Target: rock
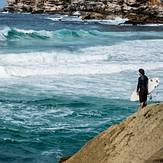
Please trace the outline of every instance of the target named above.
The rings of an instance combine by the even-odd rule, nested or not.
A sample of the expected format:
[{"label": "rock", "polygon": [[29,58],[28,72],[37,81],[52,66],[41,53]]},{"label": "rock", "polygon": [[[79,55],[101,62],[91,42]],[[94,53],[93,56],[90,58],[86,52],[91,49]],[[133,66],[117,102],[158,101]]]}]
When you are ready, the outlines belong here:
[{"label": "rock", "polygon": [[153,23],[157,23],[162,24],[163,22],[163,7],[160,6],[152,7],[149,8],[148,6],[141,6],[135,10],[133,10],[129,13],[126,12],[126,16],[129,20],[129,21],[125,23],[136,24],[142,24]]},{"label": "rock", "polygon": [[122,8],[124,13],[128,13],[128,11],[132,10],[132,7],[127,5],[128,4],[123,4]]},{"label": "rock", "polygon": [[85,1],[86,0],[71,0],[71,4],[83,4]]},{"label": "rock", "polygon": [[71,156],[66,156],[68,157],[64,157],[59,160],[59,163],[62,163],[69,159]]},{"label": "rock", "polygon": [[135,0],[124,0],[124,3],[130,6],[131,6],[137,3],[137,1]]},{"label": "rock", "polygon": [[[83,16],[83,19],[105,19],[107,14],[108,15],[115,15],[112,17],[117,17],[128,18],[129,22],[133,22],[132,24],[144,23],[149,22],[158,23],[162,23],[163,21],[163,6],[160,0],[97,0],[99,1],[90,0],[84,1],[86,0],[7,0],[8,4],[8,6],[4,8],[4,11],[15,12],[22,12],[43,13],[68,13],[68,15],[70,15],[76,11],[85,12],[89,14]],[[94,14],[94,13],[98,13],[99,14]],[[130,16],[133,15],[135,16]]]},{"label": "rock", "polygon": [[44,6],[44,12],[54,13],[58,11],[60,11],[64,9],[64,2],[61,0],[47,0],[49,1],[45,1]]},{"label": "rock", "polygon": [[105,11],[109,13],[114,13],[122,11],[121,10],[121,6],[120,5],[108,2],[106,7]]},{"label": "rock", "polygon": [[125,25],[126,24],[131,24],[135,25],[139,24],[143,24],[147,23],[147,21],[149,17],[149,16],[140,15],[140,16],[135,13],[129,13],[126,17],[130,20],[126,21]]},{"label": "rock", "polygon": [[105,4],[103,2],[99,2],[90,1],[86,2],[84,5],[83,3],[84,8],[82,8],[86,11],[91,12],[102,12],[105,8]]},{"label": "rock", "polygon": [[160,0],[149,0],[150,5],[154,5],[152,6],[157,5],[161,4],[161,1]]},{"label": "rock", "polygon": [[32,13],[35,14],[43,13],[44,10],[41,8],[34,7],[32,10]]},{"label": "rock", "polygon": [[82,17],[83,21],[85,19],[105,19],[106,17],[107,16],[99,13],[97,13],[87,12],[85,16],[84,14]]},{"label": "rock", "polygon": [[63,163],[144,163],[145,161],[155,159],[153,160],[162,159],[163,155],[161,156],[163,147],[163,104],[154,104],[149,106],[148,106],[134,114],[128,118],[118,125],[113,126],[104,131],[93,139],[88,142],[85,146],[70,158]]},{"label": "rock", "polygon": [[49,12],[54,13],[52,12],[60,11],[64,9],[64,6],[62,5],[57,5],[59,6],[54,5],[53,7],[46,7],[44,10],[44,12]]},{"label": "rock", "polygon": [[160,150],[153,155],[147,160],[143,163],[162,163],[163,161],[163,148],[160,149]]},{"label": "rock", "polygon": [[151,15],[155,15],[155,17],[163,17],[163,6],[153,6],[155,7],[147,8],[146,12],[147,10],[147,14]]},{"label": "rock", "polygon": [[13,4],[17,2],[16,0],[7,0],[8,5],[9,4]]}]

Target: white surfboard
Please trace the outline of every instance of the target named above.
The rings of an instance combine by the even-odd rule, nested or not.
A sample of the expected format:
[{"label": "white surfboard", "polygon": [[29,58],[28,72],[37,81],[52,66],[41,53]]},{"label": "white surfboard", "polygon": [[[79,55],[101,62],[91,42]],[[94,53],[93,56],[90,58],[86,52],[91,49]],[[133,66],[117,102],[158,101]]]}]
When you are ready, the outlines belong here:
[{"label": "white surfboard", "polygon": [[[160,82],[159,78],[150,78],[148,81],[148,94],[151,94],[155,89],[156,88],[158,87]],[[139,96],[136,91],[136,89],[135,89],[132,94],[130,98],[130,101],[139,101]]]}]

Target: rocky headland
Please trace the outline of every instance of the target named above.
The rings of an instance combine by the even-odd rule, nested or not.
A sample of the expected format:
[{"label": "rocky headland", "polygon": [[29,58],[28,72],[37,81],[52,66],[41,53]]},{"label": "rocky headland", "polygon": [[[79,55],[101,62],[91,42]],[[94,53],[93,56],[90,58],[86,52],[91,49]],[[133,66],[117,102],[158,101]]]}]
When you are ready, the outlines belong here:
[{"label": "rocky headland", "polygon": [[21,12],[42,13],[56,13],[72,15],[75,11],[79,11],[81,13],[82,19],[113,19],[116,17],[127,18],[129,21],[125,23],[129,23],[135,24],[144,23],[163,23],[163,2],[160,0],[7,0],[8,4],[9,5],[4,8],[5,11],[14,12]]},{"label": "rocky headland", "polygon": [[128,118],[118,125],[114,125],[98,135],[98,136],[91,140],[79,151],[71,157],[64,158],[59,162],[68,163],[159,163],[163,162],[163,104],[154,104],[148,106],[132,115]]}]

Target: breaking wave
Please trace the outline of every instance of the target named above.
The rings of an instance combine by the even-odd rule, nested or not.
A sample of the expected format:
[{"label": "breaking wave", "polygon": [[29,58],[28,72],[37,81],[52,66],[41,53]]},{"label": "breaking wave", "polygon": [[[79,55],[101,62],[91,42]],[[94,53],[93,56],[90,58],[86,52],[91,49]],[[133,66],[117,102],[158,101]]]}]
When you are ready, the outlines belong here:
[{"label": "breaking wave", "polygon": [[70,29],[65,29],[65,28],[57,30],[52,31],[40,30],[29,30],[14,28],[6,27],[0,29],[0,42],[11,41],[23,41],[27,42],[29,40],[34,40],[38,41],[43,40],[43,41],[48,40],[54,43],[54,41],[60,42],[60,41],[64,43],[64,41],[69,42],[73,42],[77,40],[83,40],[88,42],[91,41],[91,42],[98,41],[98,40],[106,38],[107,39],[106,41],[112,40],[112,38],[114,43],[114,38],[118,39],[130,40],[130,38],[133,38],[138,40],[141,39],[155,39],[157,36],[157,39],[161,39],[163,38],[162,35],[161,36],[159,32],[138,32],[140,33],[134,32],[124,32],[115,32],[111,31],[109,32],[96,30]]},{"label": "breaking wave", "polygon": [[14,28],[6,27],[0,30],[0,41],[11,40],[31,39],[39,39],[44,40],[60,38],[78,38],[95,36],[100,35],[105,35],[108,33],[106,32],[102,32],[95,30],[87,30],[89,31],[83,30],[79,30],[63,29],[52,31],[47,31],[43,30],[39,31],[33,30],[27,30]]},{"label": "breaking wave", "polygon": [[[151,69],[158,69],[163,68],[162,60],[161,57],[163,52],[162,47],[163,40],[142,40],[138,41],[130,41],[124,42],[120,44],[109,46],[100,46],[92,47],[81,49],[72,53],[69,51],[64,51],[56,52],[58,51],[40,52],[23,53],[17,54],[16,53],[10,54],[0,54],[0,77],[9,77],[14,76],[21,77],[43,75],[83,75],[106,74],[119,73],[125,71],[134,71],[140,67],[144,66],[143,67],[148,70]],[[139,52],[135,55],[135,51]],[[150,59],[148,56],[151,55]]]}]

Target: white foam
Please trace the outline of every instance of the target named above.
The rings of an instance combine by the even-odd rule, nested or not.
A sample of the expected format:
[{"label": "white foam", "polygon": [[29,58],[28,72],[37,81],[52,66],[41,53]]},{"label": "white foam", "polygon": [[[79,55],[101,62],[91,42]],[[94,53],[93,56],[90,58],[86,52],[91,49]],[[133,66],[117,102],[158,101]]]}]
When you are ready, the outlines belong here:
[{"label": "white foam", "polygon": [[75,16],[62,16],[58,17],[49,17],[45,18],[53,21],[82,21],[81,17]]},{"label": "white foam", "polygon": [[1,66],[0,67],[0,77],[2,78],[6,78],[10,77],[10,76],[6,70],[5,67]]},{"label": "white foam", "polygon": [[14,65],[12,66],[19,65],[27,66],[42,65],[47,65],[51,66],[61,64],[65,64],[82,63],[96,61],[102,61],[107,59],[107,55],[94,54],[90,54],[86,55],[85,53],[87,53],[86,51],[82,51],[78,54],[72,54],[69,52],[65,53],[67,52],[58,53],[60,52],[38,52],[30,53],[12,54],[1,54],[0,57],[0,63],[4,65]]},{"label": "white foam", "polygon": [[116,25],[122,24],[126,22],[127,21],[129,20],[126,18],[116,17],[113,19],[106,19],[102,20],[94,19],[86,20],[82,20],[82,16],[81,18],[80,13],[81,12],[77,11],[75,12],[74,12],[73,16],[65,16],[51,17],[47,17],[45,18],[53,21],[76,21],[91,22],[97,22],[101,24]]},{"label": "white foam", "polygon": [[37,31],[35,30],[27,30],[15,28],[16,31],[19,32],[26,34],[30,34],[34,33],[39,34],[42,36],[51,37],[53,34],[53,32],[44,30]]},{"label": "white foam", "polygon": [[15,66],[9,67],[4,68],[2,72],[4,73],[2,74],[0,74],[0,77],[16,76],[23,77],[29,76],[44,75],[86,75],[101,74],[105,74],[118,73],[132,68],[132,65],[123,65],[115,64],[101,65],[95,64],[87,65],[83,64],[78,65],[58,65],[56,68],[55,66],[51,67],[47,66],[31,67]]},{"label": "white foam", "polygon": [[75,112],[70,109],[65,107],[62,108],[58,109],[55,108],[47,111],[47,114],[52,114],[54,118],[55,117],[65,117],[73,114]]},{"label": "white foam", "polygon": [[82,49],[82,50],[71,53],[67,51],[39,53],[39,52],[28,53],[14,54],[0,54],[0,78],[15,76],[20,77],[43,75],[85,75],[106,74],[119,73],[125,71],[134,71],[141,67],[145,68],[147,70],[163,69],[162,58],[163,51],[162,48],[163,40],[142,40],[137,41],[130,41],[115,45],[111,46],[100,46]]},{"label": "white foam", "polygon": [[77,11],[72,14],[75,16],[80,16],[81,15],[80,11]]},{"label": "white foam", "polygon": [[33,33],[38,31],[31,30],[27,30],[15,28],[16,31],[19,32],[28,34]]},{"label": "white foam", "polygon": [[154,27],[163,26],[163,24],[141,24],[137,26],[149,26]]},{"label": "white foam", "polygon": [[103,20],[98,22],[101,24],[105,24],[112,25],[117,25],[125,23],[125,22],[129,20],[127,18],[123,18],[117,17],[116,18],[111,20],[112,19],[108,20]]},{"label": "white foam", "polygon": [[9,31],[10,31],[10,28],[9,27],[5,27],[1,29],[0,30],[0,41],[5,41],[6,39],[5,35],[6,36],[7,36]]},{"label": "white foam", "polygon": [[47,17],[47,19],[54,21],[61,21],[63,17],[62,16],[60,17]]},{"label": "white foam", "polygon": [[0,13],[5,14],[9,14],[9,12],[7,11],[2,11],[4,12],[0,12]]},{"label": "white foam", "polygon": [[6,40],[5,36],[1,33],[0,34],[0,41],[5,41]]}]

